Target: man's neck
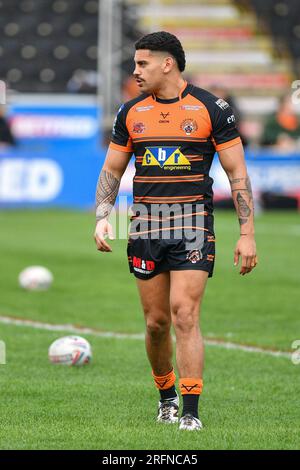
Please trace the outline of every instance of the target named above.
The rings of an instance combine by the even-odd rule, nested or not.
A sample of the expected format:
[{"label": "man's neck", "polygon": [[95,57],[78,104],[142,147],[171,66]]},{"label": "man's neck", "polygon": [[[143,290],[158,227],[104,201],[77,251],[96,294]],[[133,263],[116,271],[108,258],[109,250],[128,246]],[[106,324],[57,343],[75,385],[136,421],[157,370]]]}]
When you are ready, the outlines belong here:
[{"label": "man's neck", "polygon": [[168,80],[155,92],[154,93],[157,98],[161,99],[165,99],[165,100],[177,98],[184,88],[186,81],[182,78],[184,77],[179,77],[176,81],[172,81]]}]

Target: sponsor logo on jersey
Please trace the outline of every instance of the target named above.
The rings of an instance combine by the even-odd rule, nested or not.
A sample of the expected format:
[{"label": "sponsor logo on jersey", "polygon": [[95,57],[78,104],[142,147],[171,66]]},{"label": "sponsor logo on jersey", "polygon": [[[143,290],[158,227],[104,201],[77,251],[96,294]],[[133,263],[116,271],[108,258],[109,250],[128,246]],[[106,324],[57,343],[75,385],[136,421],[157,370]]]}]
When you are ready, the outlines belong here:
[{"label": "sponsor logo on jersey", "polygon": [[185,119],[181,124],[181,128],[186,134],[188,136],[190,135],[198,129],[198,126],[196,121],[192,119]]},{"label": "sponsor logo on jersey", "polygon": [[224,100],[220,98],[221,99],[218,99],[215,103],[223,110],[227,109],[229,106],[229,104]]},{"label": "sponsor logo on jersey", "polygon": [[190,261],[191,261],[192,264],[194,264],[202,259],[202,254],[200,250],[192,250],[187,254],[186,259]]},{"label": "sponsor logo on jersey", "polygon": [[166,119],[170,114],[169,112],[165,113],[161,112],[160,115],[160,117],[161,115],[163,119],[161,119],[160,118],[159,123],[169,123],[171,122],[167,119]]},{"label": "sponsor logo on jersey", "polygon": [[153,105],[149,105],[147,106],[140,106],[135,108],[135,111],[140,112],[148,111],[152,109],[153,108],[155,107]]},{"label": "sponsor logo on jersey", "polygon": [[196,105],[183,105],[179,107],[181,108],[179,109],[190,111],[197,111],[204,108],[202,107],[204,106]]},{"label": "sponsor logo on jersey", "polygon": [[236,116],[232,115],[231,116],[227,118],[227,123],[230,124],[235,122],[235,117]]},{"label": "sponsor logo on jersey", "polygon": [[151,260],[145,260],[139,257],[133,256],[132,265],[133,265],[133,269],[137,272],[139,272],[143,274],[149,274],[154,271],[155,267],[155,262]]},{"label": "sponsor logo on jersey", "polygon": [[132,132],[135,133],[139,134],[144,132],[146,128],[144,124],[145,123],[139,122],[135,123],[133,123],[133,128]]},{"label": "sponsor logo on jersey", "polygon": [[183,154],[180,150],[180,147],[147,147],[143,158],[142,166],[160,166],[161,168],[168,169],[172,168],[173,169],[180,169],[184,166],[185,169],[190,169],[191,165],[189,161]]}]

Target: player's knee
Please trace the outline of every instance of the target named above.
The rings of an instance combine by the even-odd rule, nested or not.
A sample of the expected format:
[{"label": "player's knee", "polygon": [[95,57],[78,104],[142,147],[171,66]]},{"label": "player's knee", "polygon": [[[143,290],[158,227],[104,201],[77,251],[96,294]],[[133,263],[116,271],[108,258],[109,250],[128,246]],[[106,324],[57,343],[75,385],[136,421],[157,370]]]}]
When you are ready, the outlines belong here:
[{"label": "player's knee", "polygon": [[198,327],[198,313],[195,307],[191,305],[187,305],[179,303],[172,306],[172,318],[174,327],[176,332],[189,333],[193,329]]},{"label": "player's knee", "polygon": [[170,329],[170,321],[165,318],[152,318],[150,317],[146,319],[146,328],[147,332],[151,338],[155,339],[165,335],[169,333]]}]

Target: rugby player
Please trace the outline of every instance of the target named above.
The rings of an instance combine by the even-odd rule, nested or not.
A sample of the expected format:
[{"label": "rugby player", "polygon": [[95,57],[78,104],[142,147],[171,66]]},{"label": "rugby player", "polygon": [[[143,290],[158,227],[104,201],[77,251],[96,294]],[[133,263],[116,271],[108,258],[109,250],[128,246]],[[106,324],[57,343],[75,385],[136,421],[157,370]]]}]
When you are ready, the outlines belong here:
[{"label": "rugby player", "polygon": [[[234,265],[238,265],[241,258],[240,274],[244,276],[252,271],[257,262],[253,215],[253,198],[240,137],[236,128],[234,115],[228,103],[205,90],[186,82],[182,75],[185,68],[185,53],[179,40],[172,34],[163,31],[149,34],[141,38],[136,44],[134,76],[141,93],[138,97],[122,105],[117,114],[105,162],[99,177],[96,194],[96,226],[94,237],[98,251],[111,252],[111,247],[106,238],[113,239],[113,232],[108,217],[118,193],[120,181],[130,159],[134,153],[136,173],[133,182],[134,212],[128,243],[128,258],[130,270],[135,276],[144,313],[146,326],[145,342],[154,382],[160,393],[157,421],[165,423],[179,423],[179,430],[199,430],[203,427],[198,414],[199,397],[203,389],[204,346],[199,324],[200,308],[208,277],[212,277],[215,258],[212,179],[209,174],[214,154],[218,153],[220,162],[228,177],[241,231],[234,252]],[[183,404],[182,412],[179,419],[179,399],[175,385],[176,379],[172,358],[171,324],[174,328],[176,337],[176,361]]]}]

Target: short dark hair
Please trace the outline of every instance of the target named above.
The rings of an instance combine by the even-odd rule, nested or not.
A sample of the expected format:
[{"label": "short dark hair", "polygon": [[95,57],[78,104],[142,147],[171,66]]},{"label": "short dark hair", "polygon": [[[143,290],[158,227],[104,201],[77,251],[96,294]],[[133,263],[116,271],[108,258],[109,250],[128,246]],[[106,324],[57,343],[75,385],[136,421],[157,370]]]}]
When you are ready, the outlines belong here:
[{"label": "short dark hair", "polygon": [[179,68],[180,72],[184,72],[186,62],[185,53],[179,40],[176,36],[170,33],[163,31],[148,34],[144,36],[135,43],[135,50],[143,49],[147,49],[153,51],[158,51],[167,52],[171,54],[175,59]]}]

